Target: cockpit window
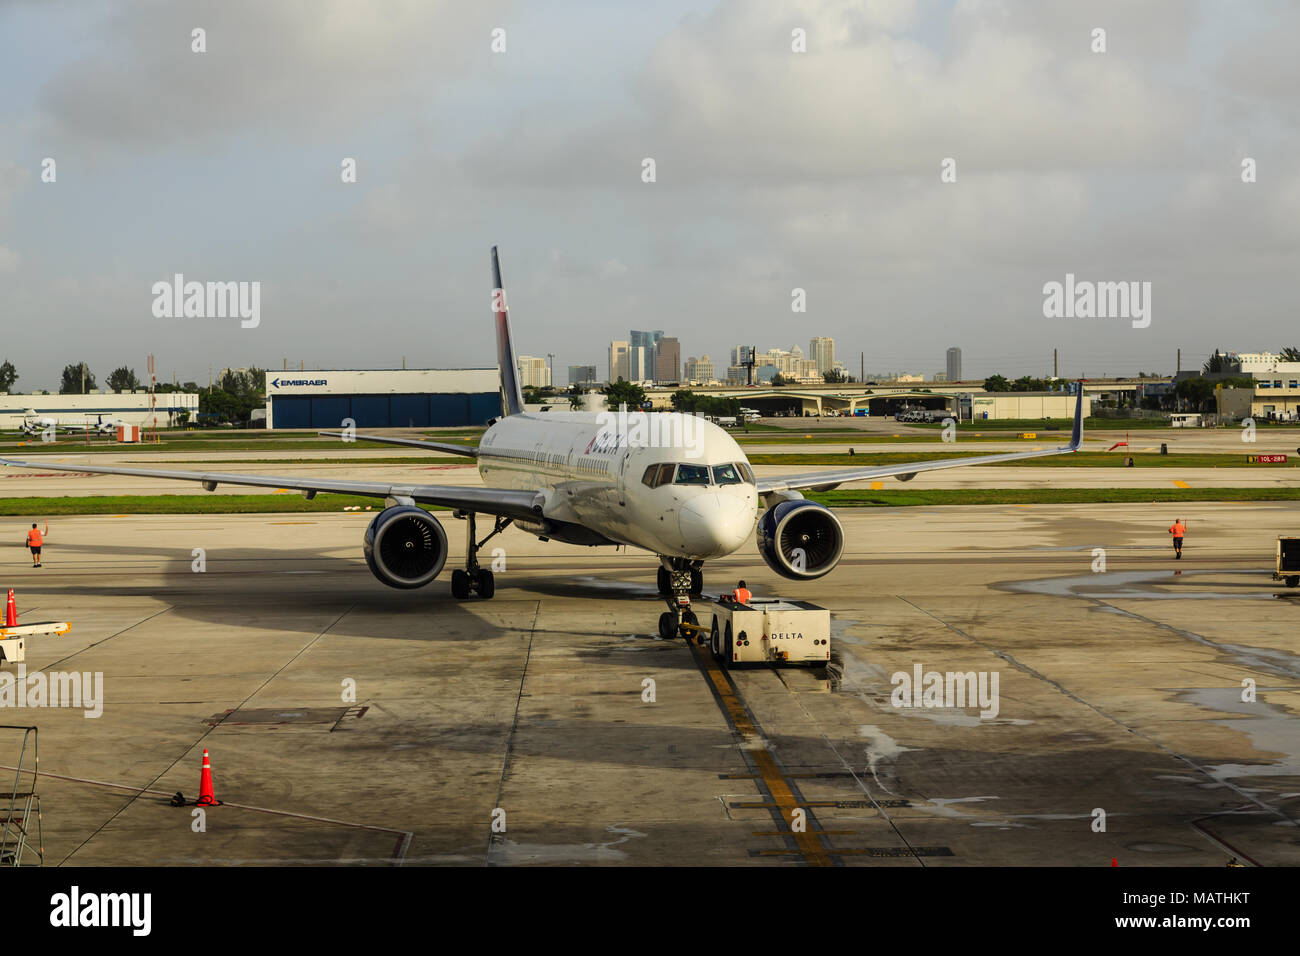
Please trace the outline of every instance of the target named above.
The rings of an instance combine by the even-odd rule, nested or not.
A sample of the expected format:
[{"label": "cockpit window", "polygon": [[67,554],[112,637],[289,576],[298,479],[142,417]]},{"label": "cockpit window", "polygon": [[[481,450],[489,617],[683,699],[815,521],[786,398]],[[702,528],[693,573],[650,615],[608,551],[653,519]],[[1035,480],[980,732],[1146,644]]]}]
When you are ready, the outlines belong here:
[{"label": "cockpit window", "polygon": [[726,464],[713,466],[712,470],[714,481],[717,485],[725,485],[742,483],[743,479],[736,464]]},{"label": "cockpit window", "polygon": [[740,462],[735,465],[746,483],[755,484],[755,476],[748,464],[744,462]]},{"label": "cockpit window", "polygon": [[679,464],[677,470],[675,484],[709,485],[709,467],[703,465]]},{"label": "cockpit window", "polygon": [[666,463],[657,465],[652,465],[647,468],[642,479],[643,484],[651,488],[656,488],[672,482],[676,464]]}]

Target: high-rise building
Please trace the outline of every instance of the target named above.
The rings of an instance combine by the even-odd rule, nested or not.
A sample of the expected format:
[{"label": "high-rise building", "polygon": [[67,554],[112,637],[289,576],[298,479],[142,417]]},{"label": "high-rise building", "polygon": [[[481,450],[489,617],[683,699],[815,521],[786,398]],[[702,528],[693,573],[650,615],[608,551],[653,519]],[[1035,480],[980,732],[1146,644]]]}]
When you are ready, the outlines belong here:
[{"label": "high-rise building", "polygon": [[568,367],[568,382],[569,386],[582,385],[590,385],[599,382],[597,367],[593,365],[573,365]]},{"label": "high-rise building", "polygon": [[627,371],[626,379],[631,382],[641,382],[653,380],[653,368],[650,356],[650,350],[642,346],[630,346],[627,351],[626,367]]},{"label": "high-rise building", "polygon": [[640,379],[628,379],[637,380],[653,379],[656,366],[658,344],[664,335],[663,330],[649,331],[643,331],[631,330],[629,341],[630,347],[635,348],[639,347],[645,350],[645,355],[647,374]]},{"label": "high-rise building", "polygon": [[735,346],[731,349],[731,366],[742,366],[749,360],[751,351],[754,351],[752,346],[741,345]]},{"label": "high-rise building", "polygon": [[522,387],[532,387],[539,388],[549,386],[551,382],[550,370],[545,357],[536,357],[519,355],[517,359],[520,375],[520,383]]},{"label": "high-rise building", "polygon": [[620,380],[629,381],[628,355],[630,346],[627,341],[614,340],[610,342],[608,362],[610,383]]},{"label": "high-rise building", "polygon": [[813,337],[810,342],[809,358],[816,363],[817,372],[825,372],[831,370],[835,367],[834,347],[834,339],[827,337]]},{"label": "high-rise building", "polygon": [[688,358],[685,364],[685,381],[693,383],[709,384],[715,380],[715,370],[711,358],[706,354],[698,359],[692,357]]},{"label": "high-rise building", "polygon": [[659,382],[675,382],[680,380],[681,374],[681,368],[680,341],[675,337],[664,336],[658,341],[655,356],[655,380]]},{"label": "high-rise building", "polygon": [[962,376],[961,367],[961,349],[957,347],[952,347],[947,350],[946,357],[946,369],[947,381],[952,382],[956,382],[961,381]]}]

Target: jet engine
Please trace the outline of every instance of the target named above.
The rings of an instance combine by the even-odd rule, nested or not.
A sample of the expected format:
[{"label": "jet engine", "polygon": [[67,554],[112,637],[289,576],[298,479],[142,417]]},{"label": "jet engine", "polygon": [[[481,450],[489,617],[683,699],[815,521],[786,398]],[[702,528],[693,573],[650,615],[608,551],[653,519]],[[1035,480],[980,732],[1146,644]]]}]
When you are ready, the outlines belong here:
[{"label": "jet engine", "polygon": [[364,555],[371,572],[382,582],[391,587],[403,589],[419,588],[430,583],[441,571],[448,555],[448,541],[441,523],[424,509],[408,505],[386,508],[372,520],[364,535]]},{"label": "jet engine", "polygon": [[844,535],[842,525],[829,509],[814,502],[801,499],[781,502],[763,513],[757,525],[757,541],[759,552],[768,566],[785,577],[797,580],[815,579],[829,573],[838,563],[843,553]]}]

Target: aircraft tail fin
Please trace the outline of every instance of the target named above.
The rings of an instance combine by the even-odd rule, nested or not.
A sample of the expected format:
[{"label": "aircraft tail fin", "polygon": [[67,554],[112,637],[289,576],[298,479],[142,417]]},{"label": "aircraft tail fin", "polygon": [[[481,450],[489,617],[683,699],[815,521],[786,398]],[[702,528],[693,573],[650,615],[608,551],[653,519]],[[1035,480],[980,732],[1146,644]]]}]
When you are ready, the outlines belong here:
[{"label": "aircraft tail fin", "polygon": [[1083,381],[1081,380],[1077,384],[1078,390],[1071,439],[1068,447],[1077,451],[1081,445],[1083,429],[1083,400],[1084,396]]},{"label": "aircraft tail fin", "polygon": [[502,398],[502,412],[505,416],[523,413],[524,405],[517,359],[510,327],[507,302],[499,263],[498,250],[495,245],[491,251],[493,275],[492,305],[497,339],[497,348]]}]

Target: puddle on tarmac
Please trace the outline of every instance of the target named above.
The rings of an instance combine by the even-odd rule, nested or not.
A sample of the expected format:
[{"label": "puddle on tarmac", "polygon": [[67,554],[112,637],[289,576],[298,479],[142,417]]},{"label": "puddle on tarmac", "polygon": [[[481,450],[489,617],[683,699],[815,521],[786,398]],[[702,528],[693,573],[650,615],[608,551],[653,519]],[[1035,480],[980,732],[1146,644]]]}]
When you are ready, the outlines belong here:
[{"label": "puddle on tarmac", "polygon": [[874,725],[860,725],[858,729],[858,737],[866,739],[867,768],[878,786],[892,794],[895,792],[882,781],[878,773],[878,768],[882,761],[892,764],[899,755],[917,749],[903,746]]},{"label": "puddle on tarmac", "polygon": [[542,863],[609,863],[627,860],[627,853],[613,848],[635,837],[646,837],[645,833],[614,825],[606,827],[607,832],[618,834],[619,838],[602,843],[570,844],[553,845],[517,843],[509,839],[491,848],[491,862],[509,864]]},{"label": "puddle on tarmac", "polygon": [[1300,721],[1282,707],[1268,703],[1262,698],[1269,693],[1269,688],[1258,688],[1256,703],[1241,701],[1241,687],[1231,687],[1189,688],[1177,691],[1178,699],[1204,709],[1238,716],[1213,718],[1211,722],[1239,731],[1249,739],[1252,749],[1272,762],[1251,764],[1229,763],[1204,768],[1219,782],[1234,778],[1269,776],[1300,776]]},{"label": "puddle on tarmac", "polygon": [[1211,569],[1197,570],[1169,569],[1171,570],[1113,571],[1013,582],[1002,582],[991,585],[994,589],[1025,594],[1105,600],[1129,599],[1133,598],[1165,600],[1233,599],[1238,600],[1271,600],[1275,598],[1275,591],[1229,591],[1197,590],[1195,584],[1182,583],[1171,591],[1159,589],[1173,586],[1175,577],[1185,580],[1199,576],[1246,575],[1257,576],[1268,583],[1271,572],[1234,569]]}]

